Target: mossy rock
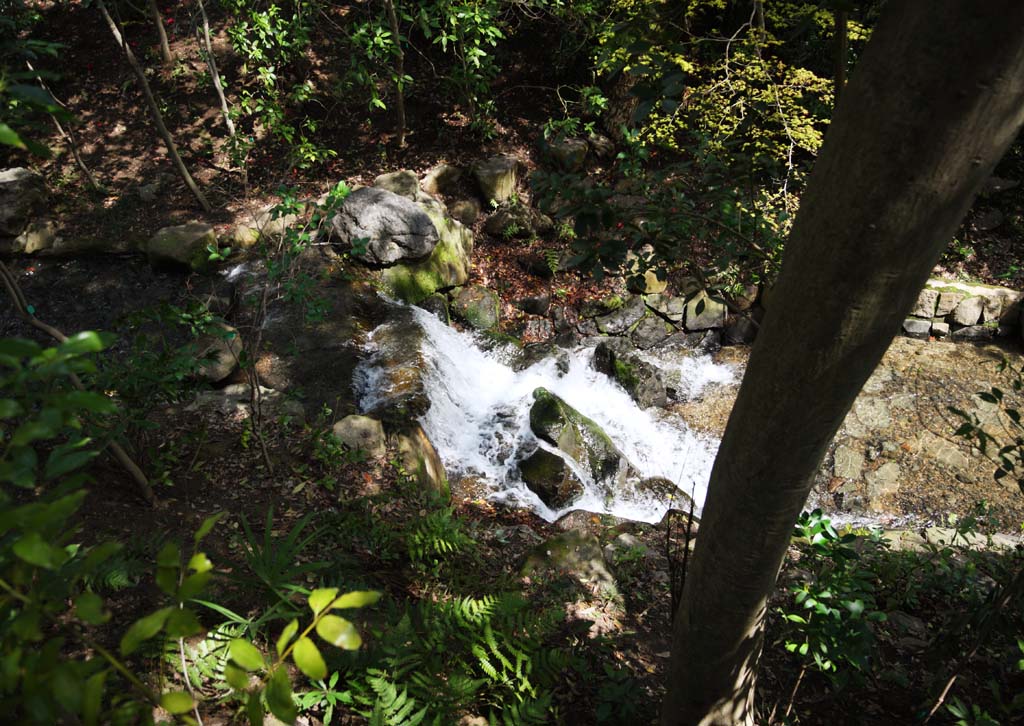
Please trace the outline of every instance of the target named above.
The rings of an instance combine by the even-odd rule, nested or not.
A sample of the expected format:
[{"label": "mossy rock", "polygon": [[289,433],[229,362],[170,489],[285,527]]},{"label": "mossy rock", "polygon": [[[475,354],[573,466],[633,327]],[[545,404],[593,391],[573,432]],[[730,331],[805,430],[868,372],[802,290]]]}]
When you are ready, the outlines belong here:
[{"label": "mossy rock", "polygon": [[384,269],[381,273],[381,279],[386,291],[398,299],[414,304],[421,302],[437,291],[464,284],[469,278],[473,245],[472,232],[460,223],[445,216],[439,209],[421,204],[438,231],[439,241],[427,259],[417,263],[400,264]]},{"label": "mossy rock", "polygon": [[496,327],[499,321],[500,307],[500,300],[494,292],[481,286],[470,286],[459,290],[452,303],[452,311],[455,316],[475,329],[480,330],[490,330]]},{"label": "mossy rock", "polygon": [[564,509],[584,493],[583,485],[561,457],[544,449],[538,448],[534,453],[519,463],[520,474],[524,482],[548,507],[555,510]]},{"label": "mossy rock", "polygon": [[668,402],[665,384],[656,368],[636,355],[624,354],[619,346],[613,345],[608,342],[602,342],[596,347],[594,355],[594,365],[597,370],[613,378],[634,400],[640,408],[663,407]]},{"label": "mossy rock", "polygon": [[624,457],[599,424],[582,414],[556,395],[543,388],[537,388],[533,393],[534,402],[530,412],[530,428],[537,437],[556,447],[582,466],[586,466],[596,482],[605,481],[611,478],[621,478],[628,466]]}]

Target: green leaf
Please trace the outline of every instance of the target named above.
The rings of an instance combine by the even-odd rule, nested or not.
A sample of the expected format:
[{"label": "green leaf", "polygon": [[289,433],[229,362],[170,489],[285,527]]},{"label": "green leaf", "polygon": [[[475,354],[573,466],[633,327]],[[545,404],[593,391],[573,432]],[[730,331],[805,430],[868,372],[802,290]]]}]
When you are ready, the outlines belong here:
[{"label": "green leaf", "polygon": [[229,646],[229,657],[238,665],[248,671],[255,671],[265,666],[264,658],[260,651],[248,641],[239,637],[230,641]]},{"label": "green leaf", "polygon": [[227,682],[232,688],[238,691],[243,691],[247,689],[249,685],[249,676],[247,671],[228,661],[224,667],[224,675]]},{"label": "green leaf", "polygon": [[335,600],[330,609],[359,608],[374,604],[380,600],[381,593],[377,591],[354,591],[345,594]]},{"label": "green leaf", "polygon": [[7,338],[0,341],[0,356],[9,356],[17,359],[34,357],[38,355],[42,352],[42,347],[31,341],[18,338]]},{"label": "green leaf", "polygon": [[297,632],[299,623],[297,619],[292,619],[285,627],[277,640],[276,647],[277,653],[279,657],[283,654],[288,644]]},{"label": "green leaf", "polygon": [[205,632],[205,630],[198,620],[196,615],[192,610],[185,608],[177,608],[168,616],[165,628],[168,636],[175,639],[191,637],[199,634]]},{"label": "green leaf", "polygon": [[90,444],[90,439],[79,439],[81,440],[66,443],[54,448],[46,462],[44,475],[47,480],[56,479],[82,467],[98,455],[99,451],[83,449],[82,447]]},{"label": "green leaf", "polygon": [[267,703],[272,713],[286,723],[293,723],[298,715],[292,696],[291,685],[285,667],[279,667],[272,674],[267,685],[266,692]]},{"label": "green leaf", "polygon": [[20,137],[11,127],[4,123],[0,123],[0,144],[11,146],[24,150],[27,148],[24,142]]},{"label": "green leaf", "polygon": [[194,541],[196,545],[210,533],[219,520],[225,516],[226,512],[219,512],[205,519],[197,530],[194,536]]},{"label": "green leaf", "polygon": [[348,620],[334,615],[326,615],[316,624],[316,632],[323,639],[332,645],[348,650],[355,650],[359,648],[362,642],[359,633]]},{"label": "green leaf", "polygon": [[187,577],[183,580],[177,592],[177,596],[180,600],[185,601],[193,599],[203,591],[211,578],[213,573],[209,571],[198,572]]},{"label": "green leaf", "polygon": [[116,412],[117,408],[113,401],[106,396],[92,391],[72,391],[65,394],[63,398],[67,405],[75,410],[83,410],[98,414],[110,414]]},{"label": "green leaf", "polygon": [[192,697],[188,692],[181,691],[175,692],[168,692],[161,695],[160,704],[163,708],[173,715],[183,714],[188,712],[193,709],[195,703]]},{"label": "green leaf", "polygon": [[46,569],[54,569],[60,565],[66,557],[64,551],[44,541],[39,532],[32,531],[27,533],[16,542],[12,548],[15,554],[24,561],[32,565]]},{"label": "green leaf", "polygon": [[205,573],[213,569],[213,564],[204,552],[198,552],[191,558],[188,564],[188,568],[198,573]]},{"label": "green leaf", "polygon": [[335,599],[338,592],[338,588],[321,588],[313,591],[308,598],[308,605],[316,616],[330,605]]},{"label": "green leaf", "polygon": [[[19,447],[24,446],[38,440],[52,438],[56,436],[57,430],[51,422],[40,420],[32,420],[24,423],[17,429],[12,437],[9,445],[12,447]],[[46,409],[42,412],[45,413]]]},{"label": "green leaf", "polygon": [[105,682],[108,671],[104,670],[91,676],[85,683],[82,710],[82,714],[84,726],[94,726],[98,723],[102,705],[102,700]]},{"label": "green leaf", "polygon": [[98,625],[106,622],[110,618],[110,614],[104,611],[102,598],[93,592],[82,592],[75,599],[75,611],[78,618],[91,625]]},{"label": "green leaf", "polygon": [[153,637],[161,631],[168,617],[175,608],[166,607],[134,622],[122,638],[120,645],[121,654],[126,656],[131,654],[145,641]]},{"label": "green leaf", "polygon": [[81,709],[84,689],[84,684],[82,679],[75,671],[71,663],[61,663],[54,669],[50,678],[51,691],[55,700],[70,713],[77,713]]},{"label": "green leaf", "polygon": [[60,356],[77,356],[85,354],[99,352],[105,349],[112,340],[112,336],[104,335],[91,331],[85,331],[72,336],[59,346],[57,350]]},{"label": "green leaf", "polygon": [[0,419],[5,419],[20,415],[24,412],[23,408],[17,401],[10,399],[0,399]]},{"label": "green leaf", "polygon": [[296,664],[303,673],[312,680],[319,680],[325,678],[327,674],[327,668],[324,660],[319,650],[310,638],[302,637],[296,643],[292,653],[293,658]]},{"label": "green leaf", "polygon": [[250,726],[263,726],[265,721],[265,716],[260,692],[254,692],[249,695],[246,706],[246,713]]}]

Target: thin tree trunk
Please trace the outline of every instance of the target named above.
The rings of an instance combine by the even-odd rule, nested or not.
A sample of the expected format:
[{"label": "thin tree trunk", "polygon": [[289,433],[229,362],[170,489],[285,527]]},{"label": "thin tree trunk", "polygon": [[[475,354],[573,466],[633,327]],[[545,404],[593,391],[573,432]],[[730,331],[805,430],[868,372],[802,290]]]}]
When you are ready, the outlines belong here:
[{"label": "thin tree trunk", "polygon": [[826,449],[861,388],[881,358],[979,188],[1024,123],[1024,4],[1017,0],[956,0],[927,4],[914,0],[890,0],[829,128],[785,251],[783,267],[714,465],[694,555],[675,622],[668,689],[661,716],[664,726],[731,726],[754,723],[753,699],[766,607],[796,522]]},{"label": "thin tree trunk", "polygon": [[[85,177],[88,185],[92,191],[99,191],[100,187],[92,173],[81,156],[79,147],[71,123],[66,130],[56,115],[51,113],[50,116],[59,133],[66,139],[74,159]],[[57,105],[66,110],[66,106],[55,96],[43,79],[39,76],[38,81],[43,90],[47,92]],[[37,73],[30,61],[26,61],[26,65],[31,72]]]},{"label": "thin tree trunk", "polygon": [[765,22],[763,0],[753,0],[754,8],[754,20],[757,36],[757,51],[759,56],[767,38]]},{"label": "thin tree trunk", "polygon": [[158,8],[155,0],[148,0],[148,4],[149,10],[158,33],[161,52],[162,63],[169,64],[174,61],[174,57],[170,49],[162,16]]},{"label": "thin tree trunk", "polygon": [[125,40],[102,0],[97,0],[97,5],[113,35],[119,47],[123,50],[134,73],[145,98],[155,124],[180,175],[205,212],[209,213],[213,210],[190,174],[179,154],[173,138],[165,125],[160,111],[144,73],[129,44]]},{"label": "thin tree trunk", "polygon": [[207,58],[207,63],[210,71],[213,84],[220,102],[224,122],[232,139],[235,135],[235,128],[230,116],[228,104],[225,96],[221,79],[216,63],[213,52],[208,17],[202,0],[197,0],[202,20],[203,39]]},{"label": "thin tree trunk", "polygon": [[834,104],[838,104],[841,95],[846,83],[848,55],[848,11],[838,9],[835,13],[835,33],[836,37],[835,56]]},{"label": "thin tree trunk", "polygon": [[383,0],[384,7],[387,15],[391,33],[395,43],[396,51],[395,65],[396,83],[396,106],[399,148],[404,148],[406,144],[406,115],[404,99],[404,52],[402,48],[398,22],[393,0]]}]

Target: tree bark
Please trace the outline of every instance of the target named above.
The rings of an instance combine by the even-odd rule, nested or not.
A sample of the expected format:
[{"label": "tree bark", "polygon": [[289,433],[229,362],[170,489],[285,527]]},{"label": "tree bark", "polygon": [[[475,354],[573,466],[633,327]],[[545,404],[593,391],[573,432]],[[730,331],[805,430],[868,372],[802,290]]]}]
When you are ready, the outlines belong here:
[{"label": "tree bark", "polygon": [[404,53],[401,46],[400,31],[393,0],[383,0],[384,6],[388,20],[390,29],[396,48],[395,68],[396,80],[396,107],[398,134],[398,143],[400,148],[404,148],[406,144],[406,115],[404,99]]},{"label": "tree bark", "polygon": [[148,0],[148,7],[152,18],[157,30],[161,52],[162,63],[169,64],[174,61],[174,57],[170,49],[162,16],[158,8],[155,0]]},{"label": "tree bark", "polygon": [[955,0],[926,4],[911,0],[890,0],[866,51],[852,75],[811,176],[784,255],[784,264],[714,465],[696,547],[675,621],[668,689],[661,717],[665,726],[754,724],[753,697],[766,608],[795,523],[826,449],[863,384],[878,363],[985,178],[1017,134],[1024,117],[1024,4],[1017,0]]},{"label": "tree bark", "polygon": [[148,105],[152,118],[163,141],[180,175],[205,212],[210,213],[212,209],[205,197],[199,189],[179,155],[176,145],[164,122],[158,106],[144,73],[129,44],[125,40],[102,0],[97,0],[97,5],[104,19],[112,33],[119,47],[123,50],[134,73]]}]

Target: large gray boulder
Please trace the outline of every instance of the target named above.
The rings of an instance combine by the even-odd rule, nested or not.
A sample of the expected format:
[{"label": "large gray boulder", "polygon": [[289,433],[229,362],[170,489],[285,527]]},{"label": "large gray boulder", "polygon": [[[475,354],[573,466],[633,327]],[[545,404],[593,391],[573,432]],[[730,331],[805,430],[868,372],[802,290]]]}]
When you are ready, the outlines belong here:
[{"label": "large gray boulder", "polygon": [[353,248],[352,257],[373,265],[388,266],[404,261],[415,261],[425,259],[432,253],[440,238],[438,231],[427,212],[410,199],[381,188],[364,187],[349,194],[331,221],[332,233],[341,244]]},{"label": "large gray boulder", "polygon": [[438,235],[438,240],[432,251],[426,259],[401,263],[385,268],[380,274],[386,289],[397,298],[410,303],[417,304],[439,290],[443,290],[465,284],[470,276],[474,243],[472,231],[459,222],[447,216],[437,207],[422,204],[422,209],[432,223]]},{"label": "large gray boulder", "polygon": [[42,176],[25,168],[17,167],[0,171],[0,239],[8,249],[12,240],[22,234],[36,209],[45,200],[45,184]]}]

